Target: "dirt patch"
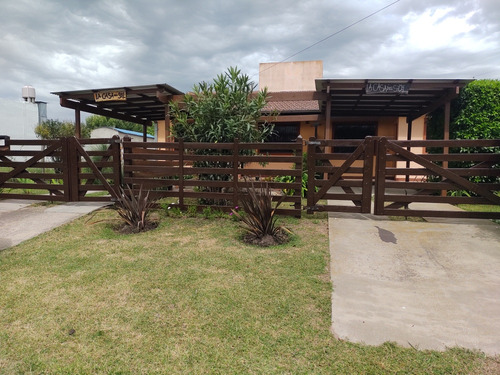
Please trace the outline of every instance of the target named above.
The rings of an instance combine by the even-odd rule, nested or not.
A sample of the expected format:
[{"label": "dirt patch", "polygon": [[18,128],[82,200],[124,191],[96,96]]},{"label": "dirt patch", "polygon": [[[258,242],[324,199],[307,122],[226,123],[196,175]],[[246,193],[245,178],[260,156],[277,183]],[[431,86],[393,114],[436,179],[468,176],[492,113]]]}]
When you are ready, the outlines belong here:
[{"label": "dirt patch", "polygon": [[275,235],[276,236],[266,235],[262,237],[257,237],[251,234],[247,234],[243,237],[243,241],[248,244],[254,245],[262,247],[266,247],[273,246],[289,242],[289,237],[287,233],[282,230]]},{"label": "dirt patch", "polygon": [[158,227],[159,223],[158,221],[150,221],[148,222],[147,222],[144,228],[140,229],[136,227],[131,226],[126,223],[121,223],[114,228],[114,229],[117,233],[124,234],[132,234],[137,233],[144,232],[156,229]]}]

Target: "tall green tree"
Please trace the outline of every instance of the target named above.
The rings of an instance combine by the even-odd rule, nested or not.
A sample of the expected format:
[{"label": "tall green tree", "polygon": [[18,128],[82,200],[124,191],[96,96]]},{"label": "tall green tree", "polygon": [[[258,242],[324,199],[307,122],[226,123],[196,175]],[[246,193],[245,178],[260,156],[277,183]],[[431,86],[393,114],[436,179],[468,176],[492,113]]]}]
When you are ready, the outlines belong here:
[{"label": "tall green tree", "polygon": [[[256,84],[250,80],[249,76],[244,74],[237,68],[230,67],[227,71],[219,75],[210,83],[202,82],[193,87],[193,92],[185,95],[183,102],[179,103],[174,102],[170,103],[170,113],[172,117],[172,134],[177,138],[181,138],[187,142],[201,142],[216,143],[233,142],[236,138],[241,142],[264,142],[272,133],[274,127],[270,124],[259,124],[262,110],[266,104],[267,90],[263,89],[255,94]],[[207,161],[195,162],[196,167],[217,168],[229,168],[233,165],[229,162],[219,161],[215,162]],[[227,181],[232,178],[230,174],[200,174],[199,180],[218,180]],[[232,150],[210,150],[206,149],[196,151],[197,154],[206,155],[230,155]],[[217,201],[204,201],[201,203],[223,205],[227,203],[218,199]],[[221,192],[222,188],[203,188],[210,191]]]},{"label": "tall green tree", "polygon": [[242,142],[261,142],[267,139],[272,132],[273,127],[269,124],[259,125],[259,118],[266,103],[267,89],[261,90],[255,94],[256,84],[250,80],[249,76],[244,74],[237,68],[230,67],[225,73],[219,75],[210,83],[202,82],[194,86],[193,93],[185,94],[183,103],[171,102],[170,107],[170,112],[173,118],[172,125],[172,133],[177,138],[182,138],[188,142],[232,142],[237,138]]}]

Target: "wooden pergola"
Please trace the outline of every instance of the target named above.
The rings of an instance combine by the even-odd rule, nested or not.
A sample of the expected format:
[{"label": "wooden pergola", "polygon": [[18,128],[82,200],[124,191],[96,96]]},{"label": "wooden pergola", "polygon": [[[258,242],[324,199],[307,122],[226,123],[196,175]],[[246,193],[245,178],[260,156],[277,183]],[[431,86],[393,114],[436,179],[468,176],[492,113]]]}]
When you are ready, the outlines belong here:
[{"label": "wooden pergola", "polygon": [[80,139],[81,133],[81,111],[140,124],[143,126],[143,139],[146,143],[147,127],[152,125],[154,121],[164,120],[168,120],[168,103],[172,100],[174,96],[183,96],[182,92],[167,84],[156,84],[152,85],[121,87],[58,92],[51,93],[59,96],[61,106],[67,108],[74,109],[75,113],[75,136]]},{"label": "wooden pergola", "polygon": [[[281,92],[270,93],[269,108],[274,109],[284,108],[278,121],[309,121],[325,123],[325,140],[334,138],[332,120],[336,118],[361,117],[375,117],[390,116],[406,118],[408,126],[408,139],[411,139],[412,121],[443,106],[445,110],[445,118],[443,139],[449,139],[450,105],[451,101],[458,96],[461,89],[473,80],[461,79],[316,79],[316,91]],[[306,110],[314,107],[314,101],[317,107],[316,111]],[[271,117],[264,118],[272,121]]]},{"label": "wooden pergola", "polygon": [[[325,124],[325,140],[334,138],[332,123],[334,118],[388,116],[405,117],[408,125],[408,139],[411,139],[412,121],[444,105],[445,118],[443,139],[449,139],[450,105],[451,101],[458,96],[460,89],[473,80],[461,79],[316,79],[316,91],[270,92],[268,105],[265,112],[280,111],[279,117],[263,114],[262,119],[274,122],[303,121],[321,122]],[[143,137],[145,142],[148,127],[155,121],[163,120],[169,124],[168,104],[173,100],[182,100],[184,93],[166,84],[150,85],[57,92],[52,93],[59,96],[61,106],[75,110],[75,136],[81,137],[80,116],[81,111],[137,123],[143,125]]]}]

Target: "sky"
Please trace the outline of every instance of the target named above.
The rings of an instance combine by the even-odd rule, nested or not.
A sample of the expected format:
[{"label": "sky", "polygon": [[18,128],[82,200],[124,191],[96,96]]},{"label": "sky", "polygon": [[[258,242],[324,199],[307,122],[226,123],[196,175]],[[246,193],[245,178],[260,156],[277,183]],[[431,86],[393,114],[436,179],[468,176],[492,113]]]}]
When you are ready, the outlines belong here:
[{"label": "sky", "polygon": [[231,66],[236,66],[258,83],[259,63],[289,61],[323,60],[323,78],[500,78],[500,1],[494,0],[176,0],[0,0],[0,100],[21,100],[22,87],[29,84],[36,89],[37,100],[48,102],[48,118],[73,121],[73,111],[60,107],[58,98],[50,92],[166,83],[186,93],[198,82],[211,80]]}]

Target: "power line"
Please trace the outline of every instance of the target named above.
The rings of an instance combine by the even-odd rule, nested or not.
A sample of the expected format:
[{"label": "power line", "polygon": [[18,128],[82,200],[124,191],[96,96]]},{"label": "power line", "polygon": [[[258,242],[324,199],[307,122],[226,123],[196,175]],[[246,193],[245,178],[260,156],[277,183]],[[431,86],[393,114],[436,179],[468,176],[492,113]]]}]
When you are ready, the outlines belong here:
[{"label": "power line", "polygon": [[352,27],[377,14],[392,6],[401,0],[397,0],[364,17],[333,33],[318,41],[299,51],[272,65],[261,71],[260,73],[270,69],[276,65],[280,63],[284,62],[297,55],[335,36]]}]

